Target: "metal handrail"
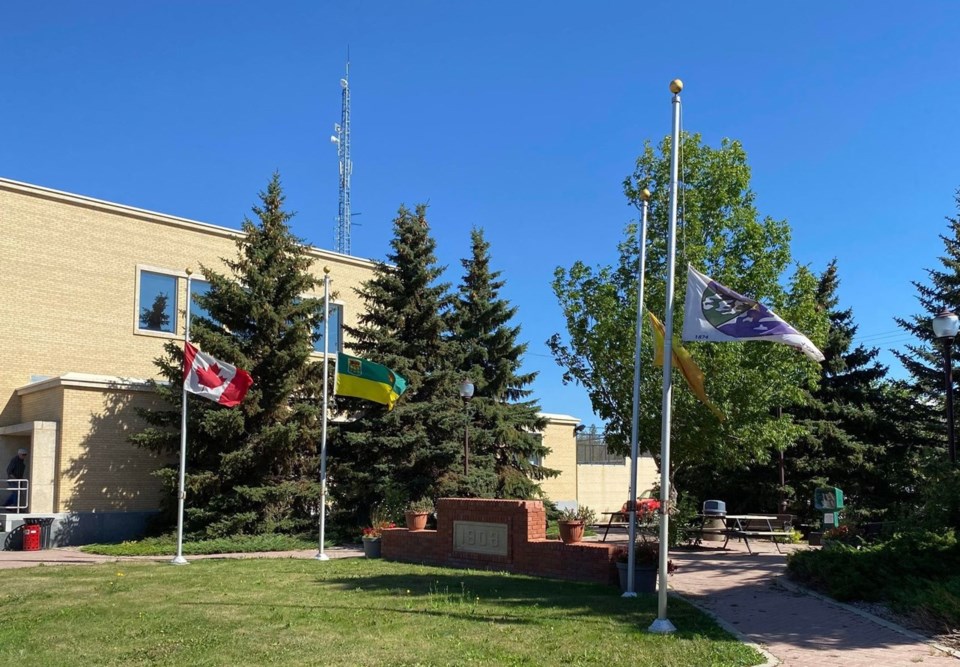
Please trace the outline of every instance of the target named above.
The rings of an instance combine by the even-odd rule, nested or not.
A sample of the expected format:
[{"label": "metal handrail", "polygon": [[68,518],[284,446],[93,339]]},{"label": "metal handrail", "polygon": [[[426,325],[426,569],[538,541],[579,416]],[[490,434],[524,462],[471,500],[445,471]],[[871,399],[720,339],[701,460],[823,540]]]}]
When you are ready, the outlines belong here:
[{"label": "metal handrail", "polygon": [[0,506],[3,510],[11,510],[16,512],[20,512],[26,510],[28,506],[29,491],[29,480],[25,479],[5,479],[5,488],[0,489],[0,495],[4,500],[5,503],[15,494],[16,501],[14,505],[6,504]]}]

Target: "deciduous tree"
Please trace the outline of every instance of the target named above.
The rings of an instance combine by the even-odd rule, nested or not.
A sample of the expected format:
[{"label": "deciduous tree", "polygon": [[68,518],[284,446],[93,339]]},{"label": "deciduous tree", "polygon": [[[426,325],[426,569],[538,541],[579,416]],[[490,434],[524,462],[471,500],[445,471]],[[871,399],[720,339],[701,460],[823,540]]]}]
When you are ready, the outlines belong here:
[{"label": "deciduous tree", "polygon": [[[827,329],[826,315],[816,309],[816,277],[803,266],[795,267],[791,276],[790,231],[787,222],[760,215],[755,205],[745,153],[739,142],[724,140],[717,149],[704,145],[698,135],[683,134],[680,211],[674,317],[675,332],[681,331],[687,262],[729,288],[761,301],[815,341],[822,342]],[[756,342],[711,344],[689,343],[688,347],[706,375],[707,393],[728,417],[721,423],[674,378],[673,457],[675,471],[699,463],[719,470],[744,465],[791,443],[802,430],[789,419],[775,419],[774,408],[801,401],[803,388],[816,386],[820,368],[788,346]],[[639,248],[635,224],[630,224],[618,248],[619,260],[613,265],[591,267],[582,262],[556,270],[553,286],[566,320],[566,335],[555,334],[548,342],[558,363],[565,369],[564,380],[585,386],[595,412],[606,422],[608,442],[626,452],[630,430]],[[665,311],[670,141],[666,138],[657,149],[648,143],[623,187],[629,203],[640,206],[639,192],[646,186],[654,193],[650,206],[645,306],[659,316]],[[640,444],[643,449],[659,455],[662,370],[653,366],[649,326],[645,326],[642,350]]]}]

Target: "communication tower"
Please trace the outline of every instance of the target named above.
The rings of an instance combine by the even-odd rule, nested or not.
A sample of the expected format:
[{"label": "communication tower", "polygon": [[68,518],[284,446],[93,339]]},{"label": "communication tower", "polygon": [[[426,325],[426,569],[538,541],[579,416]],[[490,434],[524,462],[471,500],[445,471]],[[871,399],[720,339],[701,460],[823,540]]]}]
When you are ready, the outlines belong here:
[{"label": "communication tower", "polygon": [[330,137],[331,142],[337,145],[339,165],[339,198],[338,211],[335,234],[335,251],[344,254],[351,255],[351,225],[350,186],[352,170],[352,163],[350,149],[350,108],[349,59],[346,66],[346,76],[340,80],[342,91],[342,102],[341,119],[339,123],[335,123],[334,127],[336,134]]}]

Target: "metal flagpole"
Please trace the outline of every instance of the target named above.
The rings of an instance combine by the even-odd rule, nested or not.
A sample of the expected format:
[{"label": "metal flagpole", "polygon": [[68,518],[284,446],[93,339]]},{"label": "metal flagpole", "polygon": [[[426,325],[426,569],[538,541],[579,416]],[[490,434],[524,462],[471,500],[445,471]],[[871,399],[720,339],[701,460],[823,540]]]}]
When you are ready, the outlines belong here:
[{"label": "metal flagpole", "polygon": [[323,380],[323,403],[321,449],[321,468],[320,472],[321,484],[321,501],[319,525],[319,543],[318,552],[314,559],[322,561],[329,561],[329,556],[324,553],[326,493],[327,486],[326,471],[327,428],[328,412],[328,369],[329,339],[329,301],[330,269],[326,265],[324,270],[324,357]]},{"label": "metal flagpole", "polygon": [[643,188],[640,194],[642,201],[642,209],[639,233],[639,258],[636,332],[632,416],[631,447],[631,467],[629,491],[629,539],[627,573],[627,590],[622,597],[636,597],[635,582],[636,515],[637,511],[636,505],[638,462],[639,400],[640,388],[640,361],[642,324],[644,304],[645,249],[646,241],[648,204],[651,194],[647,188]]},{"label": "metal flagpole", "polygon": [[679,157],[681,92],[683,85],[682,80],[676,79],[670,83],[670,89],[673,94],[673,115],[672,126],[670,199],[668,241],[667,276],[665,294],[665,322],[663,374],[661,444],[661,517],[659,543],[658,616],[648,629],[651,633],[671,633],[677,630],[667,617],[668,557],[668,540],[670,488],[670,437],[671,433],[673,308],[675,272],[677,205],[678,187],[678,167]]},{"label": "metal flagpole", "polygon": [[[177,555],[169,562],[179,565],[189,564],[182,554],[185,493],[185,477],[187,430],[187,401],[186,378],[184,376],[182,386],[182,405],[179,480],[178,508],[177,547]],[[187,268],[185,332],[185,341],[184,354],[186,354],[186,344],[189,344],[191,308],[191,269]]]}]

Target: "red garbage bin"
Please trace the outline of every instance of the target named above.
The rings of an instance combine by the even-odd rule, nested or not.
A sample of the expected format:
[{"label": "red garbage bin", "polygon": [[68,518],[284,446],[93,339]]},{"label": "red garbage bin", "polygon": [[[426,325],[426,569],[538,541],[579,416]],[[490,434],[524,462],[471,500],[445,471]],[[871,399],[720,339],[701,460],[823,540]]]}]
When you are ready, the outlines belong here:
[{"label": "red garbage bin", "polygon": [[38,525],[23,525],[23,550],[28,551],[41,550],[41,527]]}]

